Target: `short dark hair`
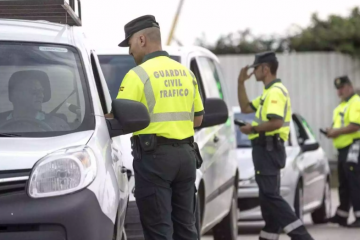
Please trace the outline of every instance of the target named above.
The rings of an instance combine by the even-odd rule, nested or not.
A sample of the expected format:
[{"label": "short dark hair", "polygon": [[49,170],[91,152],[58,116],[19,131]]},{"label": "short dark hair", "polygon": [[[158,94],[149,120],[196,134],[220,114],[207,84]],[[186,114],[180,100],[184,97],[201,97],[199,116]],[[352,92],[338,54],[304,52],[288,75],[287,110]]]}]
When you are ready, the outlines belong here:
[{"label": "short dark hair", "polygon": [[276,75],[278,69],[278,65],[279,65],[278,61],[271,61],[273,62],[269,62],[265,64],[270,68],[270,71],[272,75]]}]

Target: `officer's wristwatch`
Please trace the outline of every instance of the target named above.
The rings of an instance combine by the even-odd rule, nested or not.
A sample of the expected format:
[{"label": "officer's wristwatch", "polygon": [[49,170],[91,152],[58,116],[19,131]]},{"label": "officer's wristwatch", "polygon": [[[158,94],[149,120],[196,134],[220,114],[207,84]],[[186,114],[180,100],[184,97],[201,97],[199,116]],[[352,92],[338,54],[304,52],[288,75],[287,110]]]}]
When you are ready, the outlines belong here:
[{"label": "officer's wristwatch", "polygon": [[251,128],[251,132],[252,134],[256,134],[257,132],[253,126]]}]

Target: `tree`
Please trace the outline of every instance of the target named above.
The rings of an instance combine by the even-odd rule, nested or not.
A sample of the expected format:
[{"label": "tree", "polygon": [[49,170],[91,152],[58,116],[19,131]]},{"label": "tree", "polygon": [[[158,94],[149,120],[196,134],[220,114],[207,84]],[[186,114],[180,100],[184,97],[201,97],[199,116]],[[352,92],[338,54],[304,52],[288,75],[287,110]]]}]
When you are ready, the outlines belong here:
[{"label": "tree", "polygon": [[260,36],[254,36],[248,28],[244,31],[240,31],[235,34],[229,34],[225,36],[221,36],[217,42],[213,45],[206,44],[206,41],[198,39],[198,45],[208,48],[216,54],[228,54],[253,53],[270,50],[278,52],[289,51],[303,52],[306,51],[334,51],[343,53],[360,58],[360,10],[356,6],[348,16],[344,17],[335,15],[331,15],[325,20],[320,20],[315,12],[311,18],[311,24],[307,28],[301,29],[298,34],[284,37],[272,36],[268,37]]},{"label": "tree", "polygon": [[360,13],[359,8],[354,8],[348,17],[344,17],[333,15],[329,16],[327,20],[320,20],[316,14],[312,14],[311,26],[304,29],[298,34],[288,38],[289,46],[290,51],[334,51],[360,57]]},{"label": "tree", "polygon": [[261,36],[254,36],[248,28],[246,30],[228,34],[219,38],[214,45],[207,44],[205,35],[201,38],[197,38],[196,44],[209,49],[216,54],[245,54],[272,50],[278,52],[283,52],[284,39],[274,36],[267,37]]}]

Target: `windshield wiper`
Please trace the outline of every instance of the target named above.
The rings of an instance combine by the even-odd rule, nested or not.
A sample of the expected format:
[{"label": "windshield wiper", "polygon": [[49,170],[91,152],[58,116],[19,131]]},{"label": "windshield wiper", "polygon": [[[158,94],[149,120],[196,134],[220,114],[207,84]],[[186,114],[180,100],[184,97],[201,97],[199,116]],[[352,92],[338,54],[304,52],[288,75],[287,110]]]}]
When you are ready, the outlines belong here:
[{"label": "windshield wiper", "polygon": [[0,133],[0,137],[20,137],[22,136],[18,134],[6,133]]}]

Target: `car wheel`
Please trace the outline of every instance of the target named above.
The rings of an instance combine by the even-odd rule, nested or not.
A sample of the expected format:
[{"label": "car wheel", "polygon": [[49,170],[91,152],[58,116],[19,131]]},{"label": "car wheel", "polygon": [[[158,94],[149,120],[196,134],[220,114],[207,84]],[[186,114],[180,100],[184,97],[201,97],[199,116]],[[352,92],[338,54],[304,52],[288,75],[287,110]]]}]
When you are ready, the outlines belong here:
[{"label": "car wheel", "polygon": [[299,181],[299,183],[297,185],[295,196],[294,206],[296,215],[300,220],[303,220],[303,212],[304,204],[303,189],[301,181]]},{"label": "car wheel", "polygon": [[330,185],[329,181],[327,181],[325,186],[323,198],[322,203],[322,205],[311,214],[312,220],[314,224],[319,224],[326,223],[326,219],[327,219],[331,217],[331,192]]},{"label": "car wheel", "polygon": [[233,192],[233,197],[232,195],[230,210],[228,214],[220,223],[215,226],[213,230],[214,240],[236,240],[237,238],[238,233],[237,218],[237,208],[238,210],[237,201],[237,189],[238,188],[234,187]]}]

